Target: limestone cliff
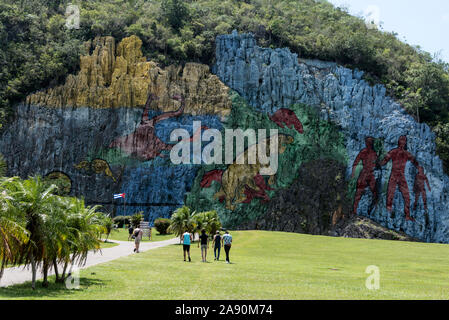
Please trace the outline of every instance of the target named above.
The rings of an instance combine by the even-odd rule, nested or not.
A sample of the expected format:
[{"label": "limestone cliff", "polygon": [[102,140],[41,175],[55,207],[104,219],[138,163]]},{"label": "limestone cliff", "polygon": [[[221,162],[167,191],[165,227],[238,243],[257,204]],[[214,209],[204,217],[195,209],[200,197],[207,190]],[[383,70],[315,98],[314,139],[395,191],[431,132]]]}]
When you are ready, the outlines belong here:
[{"label": "limestone cliff", "polygon": [[[359,216],[372,219],[384,228],[392,229],[423,241],[449,243],[449,177],[444,174],[441,161],[435,153],[434,136],[427,125],[417,123],[387,94],[383,85],[370,86],[363,78],[363,72],[345,68],[334,63],[300,59],[287,49],[260,48],[253,36],[234,33],[218,37],[216,43],[216,63],[211,74],[208,66],[193,63],[162,68],[143,57],[138,37],[126,38],[116,45],[114,38],[98,38],[86,44],[89,54],[80,58],[82,69],[75,75],[69,75],[64,85],[45,89],[30,96],[16,108],[14,121],[6,127],[0,139],[0,150],[8,164],[8,175],[41,175],[53,180],[63,177],[63,191],[75,196],[84,196],[89,204],[102,204],[106,210],[114,214],[130,214],[143,210],[149,222],[159,217],[169,217],[176,208],[187,205],[198,211],[217,210],[226,228],[233,228],[241,226],[327,235],[332,225],[339,226],[339,217],[353,211]],[[167,156],[175,143],[169,138],[174,129],[187,129],[191,142],[201,136],[191,128],[194,121],[201,121],[203,126],[214,129],[278,129],[282,138],[278,169],[274,176],[262,176],[250,164],[237,168],[236,164],[174,165]],[[358,223],[359,219],[352,219],[333,231],[339,236],[371,234],[376,237],[391,234],[384,229]],[[126,192],[126,208],[120,200],[112,200],[112,194]],[[145,111],[143,107],[150,93],[157,97]],[[186,98],[185,104],[174,99],[179,93]]]},{"label": "limestone cliff", "polygon": [[[334,63],[298,59],[289,49],[272,49],[259,47],[251,34],[238,35],[235,31],[232,35],[219,36],[216,42],[216,64],[213,70],[224,83],[235,90],[260,112],[271,114],[280,108],[302,103],[314,107],[324,120],[329,120],[338,125],[343,133],[348,157],[346,175],[351,187],[352,200],[357,191],[363,192],[360,203],[353,203],[357,214],[370,218],[390,229],[404,232],[413,237],[430,242],[449,242],[449,177],[443,173],[442,162],[436,154],[435,137],[428,125],[418,123],[393,99],[387,95],[385,87],[378,85],[372,86],[362,79],[363,71],[347,69]],[[407,207],[415,222],[406,220]],[[427,176],[430,186],[424,184]],[[355,178],[350,177],[354,168]],[[371,158],[366,156],[371,149]]]},{"label": "limestone cliff", "polygon": [[76,75],[69,75],[63,85],[38,92],[27,97],[27,104],[51,107],[90,107],[101,108],[140,107],[144,105],[150,93],[156,94],[160,100],[152,105],[153,110],[166,111],[172,111],[178,107],[171,98],[174,94],[182,94],[186,100],[185,113],[194,115],[207,114],[228,115],[231,107],[228,95],[228,89],[216,76],[211,74],[208,66],[195,63],[188,63],[184,66],[170,66],[165,69],[160,68],[153,62],[147,62],[141,51],[142,42],[137,36],[125,37],[116,47],[114,37],[102,37],[86,43],[87,52],[93,52],[89,55],[80,57],[80,72]]}]

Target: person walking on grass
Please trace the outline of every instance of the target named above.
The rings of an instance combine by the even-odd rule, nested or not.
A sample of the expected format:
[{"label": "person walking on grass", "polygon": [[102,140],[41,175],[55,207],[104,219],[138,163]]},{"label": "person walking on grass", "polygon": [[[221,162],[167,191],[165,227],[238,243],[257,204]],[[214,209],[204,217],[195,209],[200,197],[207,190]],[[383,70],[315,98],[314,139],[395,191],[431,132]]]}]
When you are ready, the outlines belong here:
[{"label": "person walking on grass", "polygon": [[229,253],[231,248],[232,242],[232,236],[228,233],[230,232],[226,231],[222,238],[222,241],[223,245],[226,255],[226,263],[230,264]]},{"label": "person walking on grass", "polygon": [[134,252],[138,253],[140,252],[139,250],[141,239],[142,241],[143,232],[140,228],[140,226],[139,224],[135,230],[134,229],[133,235],[135,242],[135,247]]},{"label": "person walking on grass", "polygon": [[220,230],[219,232],[218,230],[214,236],[213,240],[214,246],[214,260],[219,261],[221,246],[221,242],[222,238],[220,234]]},{"label": "person walking on grass", "polygon": [[133,235],[134,229],[132,225],[130,224],[129,228],[128,229],[129,234],[128,239],[128,241],[130,241]]},{"label": "person walking on grass", "polygon": [[192,235],[186,230],[184,234],[182,236],[183,241],[183,245],[184,261],[186,261],[186,252],[188,255],[189,262],[191,262],[190,251],[190,246],[193,239]]},{"label": "person walking on grass", "polygon": [[198,244],[198,248],[200,244],[201,241],[201,248],[202,262],[207,262],[206,257],[207,259],[207,251],[209,247],[209,236],[207,235],[205,230],[203,229],[199,238],[200,238],[200,242]]}]

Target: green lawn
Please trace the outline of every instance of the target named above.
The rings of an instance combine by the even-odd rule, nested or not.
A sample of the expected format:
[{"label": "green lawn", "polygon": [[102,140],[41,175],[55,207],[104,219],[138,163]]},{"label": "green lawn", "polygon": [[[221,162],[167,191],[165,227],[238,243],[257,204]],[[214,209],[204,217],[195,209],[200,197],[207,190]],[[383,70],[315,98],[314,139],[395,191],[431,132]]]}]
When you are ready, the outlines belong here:
[{"label": "green lawn", "polygon": [[101,241],[100,245],[101,249],[111,248],[119,245],[117,244],[119,243],[107,242]]},{"label": "green lawn", "polygon": [[[129,237],[128,229],[127,229],[120,228],[115,230],[117,231],[113,231],[109,237],[110,240],[127,241],[128,241],[128,235]],[[152,238],[151,242],[158,241],[162,241],[171,239],[175,237],[173,234],[165,235],[160,235],[155,228],[152,228]],[[149,241],[148,237],[146,237],[141,240],[144,242],[149,242]]]},{"label": "green lawn", "polygon": [[[283,233],[247,231],[243,232],[233,232],[234,244],[231,253],[231,265],[213,261],[213,255],[209,256],[209,263],[201,263],[200,251],[195,244],[192,248],[192,263],[183,262],[181,245],[174,245],[123,258],[81,271],[81,289],[70,291],[59,285],[51,284],[50,288],[32,291],[29,284],[0,289],[0,299],[41,299],[449,299],[449,246],[430,244],[334,238]],[[380,267],[380,291],[366,290],[365,281],[368,276],[365,271],[370,264]]]}]

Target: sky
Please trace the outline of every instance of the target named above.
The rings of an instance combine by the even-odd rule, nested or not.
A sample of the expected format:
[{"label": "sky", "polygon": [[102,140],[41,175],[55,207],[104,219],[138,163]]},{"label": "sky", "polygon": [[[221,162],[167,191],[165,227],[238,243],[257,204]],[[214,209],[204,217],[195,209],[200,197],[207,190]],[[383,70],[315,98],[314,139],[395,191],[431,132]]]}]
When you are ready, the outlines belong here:
[{"label": "sky", "polygon": [[419,0],[328,0],[335,5],[346,7],[352,15],[363,16],[365,17],[370,16],[369,20],[380,20],[383,31],[393,31],[397,33],[399,39],[411,45],[418,45],[424,50],[433,54],[440,53],[440,58],[449,63],[449,1],[445,0],[429,0],[425,1]]}]

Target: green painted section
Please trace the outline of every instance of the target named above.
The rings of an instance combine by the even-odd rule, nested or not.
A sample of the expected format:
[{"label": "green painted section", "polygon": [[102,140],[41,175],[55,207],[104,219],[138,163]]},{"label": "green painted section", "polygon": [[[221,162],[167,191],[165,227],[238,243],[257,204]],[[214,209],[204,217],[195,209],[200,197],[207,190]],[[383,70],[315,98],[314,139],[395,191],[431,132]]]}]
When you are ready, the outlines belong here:
[{"label": "green painted section", "polygon": [[[335,124],[327,121],[320,120],[319,116],[314,108],[302,104],[294,105],[289,108],[294,111],[304,128],[304,135],[293,129],[281,128],[269,119],[268,115],[257,111],[246,103],[244,99],[234,92],[230,92],[233,105],[231,114],[223,123],[225,128],[232,129],[256,129],[278,129],[280,134],[285,134],[294,137],[294,142],[288,145],[286,151],[279,156],[279,166],[275,182],[271,187],[275,190],[266,192],[272,199],[278,190],[288,188],[298,177],[298,170],[302,164],[319,159],[333,159],[345,164],[348,162],[344,136]],[[217,210],[224,226],[228,228],[235,227],[245,222],[250,221],[262,216],[266,213],[268,203],[263,203],[260,199],[255,199],[249,204],[242,203],[237,205],[234,211],[228,210],[223,203],[213,197],[220,190],[221,184],[215,180],[210,188],[201,188],[200,183],[205,173],[216,169],[225,170],[227,165],[205,165],[200,168],[190,193],[187,194],[186,205],[197,211]]]}]

